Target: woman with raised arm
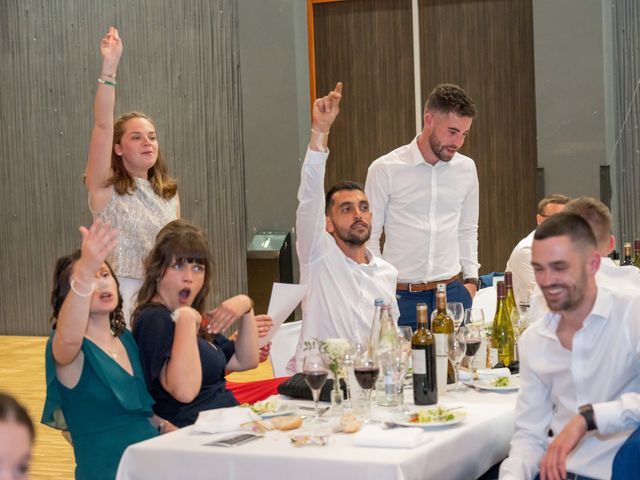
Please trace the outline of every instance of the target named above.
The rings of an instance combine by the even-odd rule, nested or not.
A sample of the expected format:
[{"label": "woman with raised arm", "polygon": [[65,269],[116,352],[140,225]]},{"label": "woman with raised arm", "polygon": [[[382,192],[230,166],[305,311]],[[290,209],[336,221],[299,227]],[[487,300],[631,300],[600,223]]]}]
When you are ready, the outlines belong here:
[{"label": "woman with raised arm", "polygon": [[[133,333],[139,348],[141,362],[148,388],[155,401],[154,412],[180,427],[194,423],[200,411],[237,405],[235,397],[226,387],[225,377],[226,371],[242,371],[254,368],[258,365],[258,336],[251,299],[245,295],[238,295],[223,302],[211,312],[205,314],[205,302],[209,291],[212,272],[212,262],[205,234],[196,226],[183,220],[175,220],[160,230],[155,246],[145,261],[146,275],[138,297],[138,305],[132,316]],[[231,341],[220,333],[237,321],[238,325],[237,340]]]},{"label": "woman with raised arm", "polygon": [[127,446],[176,428],[152,414],[153,401],[146,388],[135,342],[122,317],[122,300],[118,290],[118,282],[105,259],[116,246],[116,231],[97,219],[90,228],[80,227],[82,242],[81,250],[62,257],[56,263],[51,299],[53,332],[46,346],[46,367],[47,395],[41,422],[70,433],[76,460],[76,479],[111,480],[115,477],[120,458]]},{"label": "woman with raised arm", "polygon": [[119,243],[107,259],[119,280],[124,302],[124,318],[128,324],[134,297],[141,284],[144,272],[143,261],[153,245],[158,231],[165,225],[180,216],[176,181],[169,175],[168,168],[159,147],[154,123],[144,114],[139,112],[126,113],[114,122],[114,113],[117,70],[123,48],[117,29],[111,27],[101,42],[102,68],[98,80],[94,106],[94,122],[89,149],[85,180],[89,198],[89,205],[94,217],[109,221],[119,232]]}]

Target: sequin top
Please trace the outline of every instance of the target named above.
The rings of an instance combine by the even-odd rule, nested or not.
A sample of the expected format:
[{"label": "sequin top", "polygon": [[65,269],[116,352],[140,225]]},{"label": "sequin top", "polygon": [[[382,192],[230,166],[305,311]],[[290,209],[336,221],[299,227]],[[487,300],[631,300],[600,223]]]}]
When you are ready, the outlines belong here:
[{"label": "sequin top", "polygon": [[103,212],[94,215],[94,217],[110,221],[112,226],[119,230],[117,246],[107,259],[117,276],[142,280],[144,276],[143,261],[154,245],[157,233],[167,224],[177,218],[177,196],[167,200],[157,195],[148,180],[135,178],[136,188],[132,194],[125,194],[121,195],[114,191],[113,196]]}]

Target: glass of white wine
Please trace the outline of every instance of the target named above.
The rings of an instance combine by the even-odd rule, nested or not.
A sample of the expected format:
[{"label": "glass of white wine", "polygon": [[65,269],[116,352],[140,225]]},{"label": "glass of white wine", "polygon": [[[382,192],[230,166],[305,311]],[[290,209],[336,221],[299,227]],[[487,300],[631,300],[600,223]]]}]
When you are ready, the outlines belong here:
[{"label": "glass of white wine", "polygon": [[460,302],[447,302],[447,310],[449,315],[454,323],[454,328],[456,332],[457,332],[464,319],[464,311],[465,313],[464,305]]}]

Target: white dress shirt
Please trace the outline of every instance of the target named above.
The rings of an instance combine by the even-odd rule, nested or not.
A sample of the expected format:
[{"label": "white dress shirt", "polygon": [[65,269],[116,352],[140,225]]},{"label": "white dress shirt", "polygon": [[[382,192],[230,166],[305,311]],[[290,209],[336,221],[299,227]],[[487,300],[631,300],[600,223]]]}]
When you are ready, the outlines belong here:
[{"label": "white dress shirt", "polygon": [[513,282],[514,294],[518,299],[521,291],[527,290],[531,292],[536,285],[535,276],[531,263],[532,257],[532,245],[535,229],[517,244],[513,250],[506,266],[506,271],[511,271],[513,275]]},{"label": "white dress shirt", "polygon": [[374,161],[369,167],[365,190],[371,205],[373,224],[369,247],[376,255],[380,255],[380,239],[384,226],[385,240],[383,257],[398,269],[400,282],[429,282],[451,278],[462,270],[464,278],[477,278],[479,265],[477,259],[477,239],[479,204],[479,187],[476,168],[472,159],[457,153],[449,162],[438,161],[435,165],[428,164],[423,158],[414,139],[410,144],[401,147]]},{"label": "white dress shirt", "polygon": [[567,471],[595,478],[610,478],[613,459],[617,450],[640,421],[640,387],[640,296],[625,295],[598,286],[597,296],[592,310],[585,320],[582,328],[573,337],[572,352],[562,347],[556,333],[561,314],[550,312],[527,329],[521,337],[519,345],[521,356],[521,383],[516,410],[516,422],[509,457],[500,468],[500,479],[532,479],[539,470],[539,463],[551,439],[547,436],[550,428],[556,436],[583,404],[593,404],[598,430],[587,434],[567,458]]},{"label": "white dress shirt", "polygon": [[299,204],[296,215],[297,250],[300,263],[300,282],[309,286],[302,303],[303,315],[301,335],[297,346],[295,371],[301,371],[304,357],[303,342],[312,339],[339,338],[354,339],[358,337],[366,339],[369,335],[373,318],[375,298],[382,298],[391,304],[395,320],[399,315],[395,294],[398,271],[390,264],[367,251],[368,264],[359,264],[346,256],[337,245],[334,239],[326,230],[324,179],[328,153],[308,150],[302,169],[301,182],[298,193]]}]

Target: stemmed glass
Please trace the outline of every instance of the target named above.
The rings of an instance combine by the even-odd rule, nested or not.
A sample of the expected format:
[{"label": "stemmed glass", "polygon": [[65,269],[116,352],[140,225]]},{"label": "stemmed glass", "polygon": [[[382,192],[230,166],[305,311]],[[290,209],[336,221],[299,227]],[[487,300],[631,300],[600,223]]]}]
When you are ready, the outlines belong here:
[{"label": "stemmed glass", "polygon": [[512,315],[512,326],[514,334],[514,341],[516,353],[516,358],[519,360],[518,342],[521,335],[528,326],[530,322],[530,302],[532,293],[531,289],[524,289],[519,292],[517,300],[517,305],[518,315]]},{"label": "stemmed glass", "polygon": [[447,305],[448,314],[452,319],[454,323],[454,331],[458,331],[459,328],[462,323],[464,316],[464,305],[460,302],[448,302]]},{"label": "stemmed glass", "polygon": [[459,331],[459,334],[463,336],[466,347],[466,357],[469,358],[468,363],[472,381],[476,378],[476,371],[473,365],[474,358],[480,348],[482,336],[482,329],[476,324],[470,323],[462,326]]},{"label": "stemmed glass", "polygon": [[368,349],[364,349],[356,355],[355,362],[355,366],[354,370],[356,379],[359,385],[365,393],[366,403],[366,418],[364,423],[370,422],[371,416],[371,391],[375,385],[380,369],[375,352],[373,352]]},{"label": "stemmed glass", "polygon": [[319,407],[319,398],[320,392],[328,376],[328,370],[324,356],[317,352],[310,352],[305,358],[303,364],[303,372],[305,377],[305,381],[311,390],[315,406],[315,423],[321,423],[325,421],[320,418]]},{"label": "stemmed glass", "polygon": [[404,405],[403,382],[409,366],[409,360],[411,353],[411,348],[407,350],[403,344],[401,343],[398,347],[392,351],[390,361],[391,371],[396,388],[396,392],[398,397],[398,411],[403,414],[404,411]]},{"label": "stemmed glass", "polygon": [[455,374],[455,386],[454,391],[460,391],[459,372],[460,364],[466,353],[466,348],[465,337],[459,332],[447,333],[447,356],[454,368]]}]

